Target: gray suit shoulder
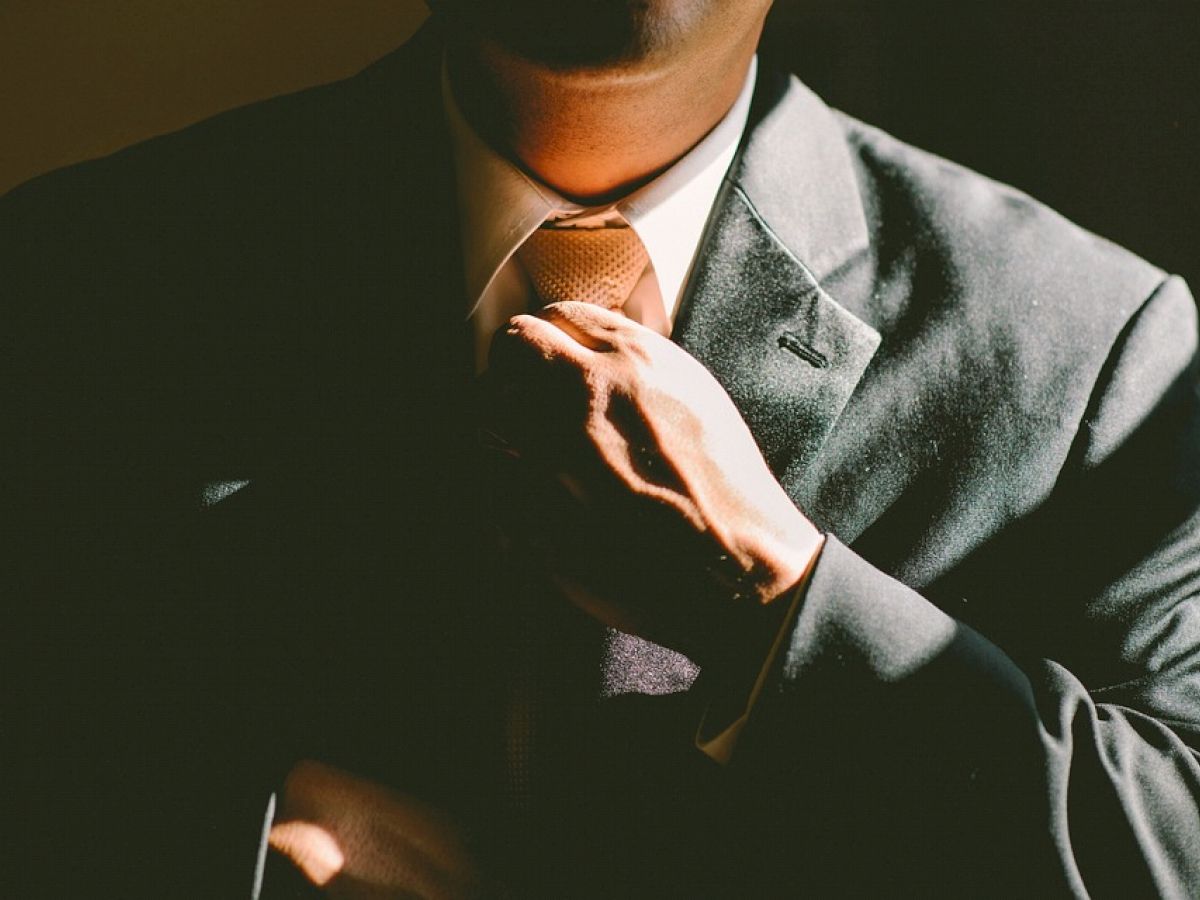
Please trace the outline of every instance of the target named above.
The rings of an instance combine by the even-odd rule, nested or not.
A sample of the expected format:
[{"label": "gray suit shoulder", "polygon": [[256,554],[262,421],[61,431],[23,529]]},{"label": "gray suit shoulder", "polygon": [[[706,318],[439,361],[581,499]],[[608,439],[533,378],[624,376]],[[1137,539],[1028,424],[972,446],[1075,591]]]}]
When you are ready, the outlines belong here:
[{"label": "gray suit shoulder", "polygon": [[[937,375],[906,380],[902,389],[909,405],[927,410],[944,446],[954,445],[958,465],[987,471],[1038,455],[1042,483],[1026,479],[1023,497],[985,500],[1002,507],[1030,509],[1049,491],[1080,429],[1104,420],[1106,433],[1125,434],[1186,371],[1197,351],[1196,310],[1185,284],[1132,253],[1084,229],[1020,191],[904,143],[880,130],[841,116],[870,232],[872,271],[870,300],[862,306],[883,338],[875,369],[883,373],[912,372],[905,364],[920,357]],[[894,397],[896,384],[881,376],[881,396]],[[978,484],[1010,484],[1000,472]],[[955,391],[952,416],[946,402],[947,390]]]},{"label": "gray suit shoulder", "polygon": [[954,303],[990,305],[992,312],[1063,330],[1064,338],[1077,326],[1100,341],[1120,328],[1164,282],[1168,274],[1133,253],[1081,227],[1024,192],[908,144],[880,130],[838,112],[862,182],[874,242],[885,265],[896,253],[923,260],[926,266],[936,266]]}]

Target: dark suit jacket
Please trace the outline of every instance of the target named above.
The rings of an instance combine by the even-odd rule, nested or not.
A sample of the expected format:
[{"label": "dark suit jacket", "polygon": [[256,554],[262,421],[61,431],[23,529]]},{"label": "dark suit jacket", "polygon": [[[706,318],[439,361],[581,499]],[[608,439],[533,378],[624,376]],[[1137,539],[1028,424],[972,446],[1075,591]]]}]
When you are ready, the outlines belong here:
[{"label": "dark suit jacket", "polygon": [[[451,174],[437,88],[438,44],[430,32],[350,80],[257,105],[25,185],[0,202],[2,553],[4,876],[20,896],[237,896],[246,893],[264,798],[296,757],[319,757],[455,808],[513,896],[1001,895],[1190,896],[1200,889],[1200,605],[1200,489],[1193,305],[1184,284],[1010,190],[829,110],[802,86],[764,64],[746,138],[713,213],[674,336],[726,386],[793,500],[830,536],[787,644],[730,767],[716,767],[691,746],[704,688],[674,697],[594,701],[594,632],[493,553],[489,504],[504,503],[473,450],[470,368]],[[535,655],[563,712],[537,807],[516,816],[504,798],[503,696],[508,671]]]}]

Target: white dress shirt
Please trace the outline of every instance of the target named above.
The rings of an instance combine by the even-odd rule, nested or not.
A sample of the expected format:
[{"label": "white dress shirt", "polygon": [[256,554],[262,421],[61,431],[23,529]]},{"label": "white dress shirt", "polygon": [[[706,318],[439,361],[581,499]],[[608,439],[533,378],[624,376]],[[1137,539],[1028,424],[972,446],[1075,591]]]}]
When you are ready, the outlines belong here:
[{"label": "white dress shirt", "polygon": [[443,77],[443,101],[453,143],[464,258],[467,315],[473,327],[477,371],[484,369],[492,335],[513,315],[528,311],[537,304],[529,280],[513,253],[547,220],[585,226],[619,218],[633,228],[645,246],[650,262],[622,310],[628,317],[669,336],[678,304],[721,182],[732,162],[746,124],[757,71],[756,58],[749,67],[741,93],[723,119],[685,155],[655,179],[622,198],[599,207],[585,207],[564,198],[488,146],[467,123],[454,100],[448,78]]}]

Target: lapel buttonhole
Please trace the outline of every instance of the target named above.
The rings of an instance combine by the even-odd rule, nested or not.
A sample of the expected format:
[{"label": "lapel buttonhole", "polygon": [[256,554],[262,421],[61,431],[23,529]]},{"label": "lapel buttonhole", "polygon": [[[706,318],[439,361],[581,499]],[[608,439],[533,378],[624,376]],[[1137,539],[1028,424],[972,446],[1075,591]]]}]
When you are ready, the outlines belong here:
[{"label": "lapel buttonhole", "polygon": [[790,331],[785,331],[778,337],[778,346],[792,353],[812,366],[817,369],[824,369],[829,367],[830,362],[827,356],[803,341],[800,337]]}]

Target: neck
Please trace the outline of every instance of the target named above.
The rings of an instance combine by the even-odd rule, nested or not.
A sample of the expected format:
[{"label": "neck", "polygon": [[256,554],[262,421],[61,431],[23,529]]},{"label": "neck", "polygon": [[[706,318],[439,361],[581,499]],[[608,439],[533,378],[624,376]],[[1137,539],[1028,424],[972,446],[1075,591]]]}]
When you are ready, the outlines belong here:
[{"label": "neck", "polygon": [[761,28],[761,21],[739,41],[675,56],[665,64],[642,68],[628,66],[615,69],[558,70],[526,60],[484,40],[451,45],[448,60],[452,88],[465,117],[486,141],[542,182],[568,198],[584,204],[602,203],[620,196],[649,181],[684,155],[724,117],[741,91]]}]

